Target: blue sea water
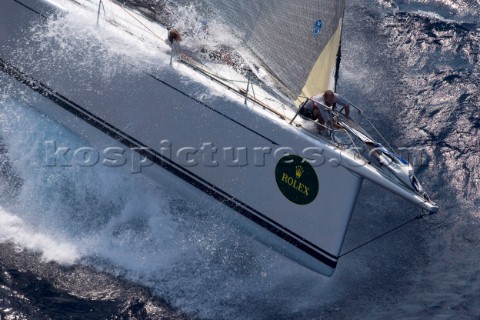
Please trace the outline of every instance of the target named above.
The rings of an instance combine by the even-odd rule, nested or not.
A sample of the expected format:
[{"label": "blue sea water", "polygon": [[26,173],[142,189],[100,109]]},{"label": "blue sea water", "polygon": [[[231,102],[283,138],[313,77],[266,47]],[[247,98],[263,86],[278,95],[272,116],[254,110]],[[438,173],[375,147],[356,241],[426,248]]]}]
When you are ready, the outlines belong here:
[{"label": "blue sea water", "polygon": [[[219,205],[210,210],[200,209],[181,195],[173,193],[143,177],[103,167],[81,168],[46,168],[43,164],[44,142],[52,136],[72,148],[89,144],[13,97],[2,95],[0,118],[0,314],[2,319],[148,319],[175,318],[224,319],[412,319],[435,318],[475,319],[480,317],[479,278],[480,161],[478,132],[480,127],[480,3],[476,1],[418,1],[356,0],[347,3],[339,92],[365,109],[383,134],[398,147],[411,148],[417,157],[416,166],[420,179],[441,208],[440,213],[415,222],[341,258],[333,279],[319,276],[265,248],[216,217],[223,208]],[[417,215],[420,210],[366,181],[361,192],[344,245],[344,252]]]}]

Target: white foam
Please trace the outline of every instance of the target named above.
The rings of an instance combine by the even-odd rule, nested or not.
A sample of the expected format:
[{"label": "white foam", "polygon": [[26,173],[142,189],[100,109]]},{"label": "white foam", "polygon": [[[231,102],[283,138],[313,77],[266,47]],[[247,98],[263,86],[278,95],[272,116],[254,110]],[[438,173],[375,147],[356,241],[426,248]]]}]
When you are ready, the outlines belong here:
[{"label": "white foam", "polygon": [[[275,292],[275,287],[286,281],[295,273],[297,279],[303,277],[302,283],[308,283],[315,275],[285,258],[279,256],[238,231],[228,223],[224,216],[224,207],[215,203],[210,211],[200,210],[193,204],[175,194],[168,194],[143,175],[131,175],[127,169],[101,167],[85,168],[68,167],[64,168],[43,166],[43,140],[57,139],[58,143],[73,148],[89,144],[58,124],[10,98],[5,98],[1,104],[4,112],[0,118],[3,141],[7,147],[14,172],[22,178],[22,185],[14,202],[7,208],[0,210],[0,241],[10,241],[22,248],[39,252],[45,260],[58,262],[62,264],[83,263],[114,274],[118,274],[149,287],[160,296],[183,310],[209,318],[224,314],[231,318],[245,318],[240,305],[251,302],[251,297]],[[290,307],[300,308],[296,301],[288,302],[286,295],[275,299]],[[253,306],[249,312],[255,317]],[[259,278],[266,282],[258,283]]]},{"label": "white foam", "polygon": [[456,21],[449,19],[446,18],[435,12],[429,11],[418,10],[413,13],[415,13],[420,16],[429,18],[437,20],[448,23],[456,23]]},{"label": "white foam", "polygon": [[2,222],[0,225],[0,242],[12,242],[24,249],[28,249],[36,252],[40,252],[44,261],[54,261],[68,265],[75,263],[81,256],[81,255],[77,247],[72,243],[67,240],[59,238],[58,236],[52,237],[43,233],[36,231],[36,226],[32,226],[27,224],[19,217],[11,213],[0,207],[0,221]]}]

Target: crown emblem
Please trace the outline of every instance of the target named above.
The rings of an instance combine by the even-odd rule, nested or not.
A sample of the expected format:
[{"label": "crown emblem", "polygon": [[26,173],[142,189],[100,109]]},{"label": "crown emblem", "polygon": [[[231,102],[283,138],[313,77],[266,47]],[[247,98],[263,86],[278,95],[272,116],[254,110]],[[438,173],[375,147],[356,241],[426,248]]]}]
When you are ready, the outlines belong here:
[{"label": "crown emblem", "polygon": [[296,175],[297,179],[300,179],[302,176],[304,172],[304,170],[303,166],[299,165],[297,166],[296,167]]}]

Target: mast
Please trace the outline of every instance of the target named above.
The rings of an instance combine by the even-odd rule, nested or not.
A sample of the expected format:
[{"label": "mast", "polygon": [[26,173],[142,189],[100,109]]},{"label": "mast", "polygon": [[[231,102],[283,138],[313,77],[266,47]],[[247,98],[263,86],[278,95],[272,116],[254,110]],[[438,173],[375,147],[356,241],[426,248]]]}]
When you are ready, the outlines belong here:
[{"label": "mast", "polygon": [[341,34],[340,39],[339,46],[336,59],[335,75],[334,86],[334,92],[337,92],[337,86],[339,78],[339,74],[342,56],[342,52],[343,32],[344,24],[345,8],[345,4],[344,4],[342,16],[341,29]]}]

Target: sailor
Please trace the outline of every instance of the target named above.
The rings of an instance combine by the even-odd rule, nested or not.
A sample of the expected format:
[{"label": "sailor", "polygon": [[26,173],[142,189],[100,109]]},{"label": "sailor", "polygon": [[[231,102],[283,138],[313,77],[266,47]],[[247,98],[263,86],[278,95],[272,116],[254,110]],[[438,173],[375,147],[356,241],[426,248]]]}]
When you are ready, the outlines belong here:
[{"label": "sailor", "polygon": [[166,41],[167,45],[169,45],[172,49],[173,52],[179,52],[180,50],[180,43],[182,40],[182,39],[181,35],[178,30],[174,29],[170,29],[168,33],[168,37]]},{"label": "sailor", "polygon": [[[332,122],[332,118],[331,111],[335,110],[336,105],[340,105],[344,108],[342,110],[347,118],[350,113],[350,108],[349,103],[331,90],[326,90],[325,92],[314,96],[309,99],[303,106],[302,116],[303,115],[313,120],[317,120],[320,124],[324,125],[331,122],[332,126],[339,127],[336,123]],[[323,107],[322,104],[328,107],[328,108]]]}]

